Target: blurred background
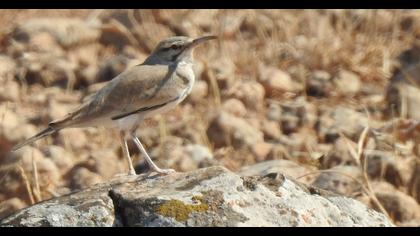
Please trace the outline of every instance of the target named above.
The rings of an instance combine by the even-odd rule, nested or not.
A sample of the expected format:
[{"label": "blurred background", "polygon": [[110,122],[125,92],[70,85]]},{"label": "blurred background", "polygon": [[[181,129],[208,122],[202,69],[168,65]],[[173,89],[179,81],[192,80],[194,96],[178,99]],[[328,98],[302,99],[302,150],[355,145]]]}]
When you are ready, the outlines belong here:
[{"label": "blurred background", "polygon": [[[169,36],[180,35],[188,36],[217,35],[220,39],[204,44],[195,50],[197,80],[189,97],[177,109],[145,121],[136,132],[158,166],[184,172],[215,165],[221,165],[242,175],[262,175],[272,172],[281,172],[304,183],[351,197],[387,214],[399,226],[420,226],[420,59],[420,10],[0,10],[0,218],[32,204],[106,181],[129,171],[116,132],[101,128],[67,129],[10,154],[11,147],[46,127],[49,121],[62,117],[82,103],[84,99],[127,68],[141,63],[159,41]],[[133,144],[128,143],[138,174],[147,171],[143,158]]]}]

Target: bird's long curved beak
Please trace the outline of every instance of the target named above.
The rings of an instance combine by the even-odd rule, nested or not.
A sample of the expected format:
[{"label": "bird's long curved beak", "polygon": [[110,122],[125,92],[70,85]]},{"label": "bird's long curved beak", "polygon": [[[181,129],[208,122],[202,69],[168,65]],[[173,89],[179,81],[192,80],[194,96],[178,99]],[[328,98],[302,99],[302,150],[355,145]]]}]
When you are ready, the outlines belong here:
[{"label": "bird's long curved beak", "polygon": [[193,40],[183,48],[182,53],[179,55],[185,55],[189,53],[192,53],[193,49],[198,45],[209,40],[216,39],[217,39],[217,36],[210,35],[212,36],[205,36],[197,38]]},{"label": "bird's long curved beak", "polygon": [[205,36],[194,39],[189,46],[191,48],[196,46],[206,41],[214,39],[217,39],[217,36],[212,35],[210,36]]},{"label": "bird's long curved beak", "polygon": [[217,36],[211,35],[209,36],[205,36],[194,39],[192,42],[193,45],[197,45],[203,42],[214,39],[217,39]]}]

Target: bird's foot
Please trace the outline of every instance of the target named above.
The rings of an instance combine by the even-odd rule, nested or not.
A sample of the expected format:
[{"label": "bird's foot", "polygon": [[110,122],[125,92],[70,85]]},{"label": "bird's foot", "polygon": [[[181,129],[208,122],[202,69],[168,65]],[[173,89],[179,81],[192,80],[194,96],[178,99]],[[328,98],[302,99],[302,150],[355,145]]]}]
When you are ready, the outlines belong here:
[{"label": "bird's foot", "polygon": [[174,173],[175,173],[177,172],[173,169],[162,169],[158,168],[160,169],[155,169],[154,171],[160,174],[164,175],[168,175]]},{"label": "bird's foot", "polygon": [[130,176],[135,176],[136,174],[135,170],[133,169],[131,169],[128,173],[127,175]]}]

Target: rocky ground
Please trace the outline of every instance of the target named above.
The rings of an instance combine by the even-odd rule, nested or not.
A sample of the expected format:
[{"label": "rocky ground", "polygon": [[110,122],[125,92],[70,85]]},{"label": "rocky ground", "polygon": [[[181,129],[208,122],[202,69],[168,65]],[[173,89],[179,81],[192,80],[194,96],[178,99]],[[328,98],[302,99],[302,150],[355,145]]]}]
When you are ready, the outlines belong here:
[{"label": "rocky ground", "polygon": [[[213,166],[223,166],[229,170],[220,169],[236,183],[242,177],[280,173],[295,181],[355,199],[382,213],[397,226],[420,226],[420,93],[419,89],[420,79],[420,11],[414,10],[143,10],[1,10],[0,25],[0,219],[30,205],[93,186],[104,186],[117,175],[128,171],[115,131],[98,128],[65,130],[14,153],[9,152],[12,146],[46,127],[49,121],[59,118],[79,105],[84,99],[126,68],[141,63],[160,39],[174,35],[199,36],[209,34],[217,35],[219,40],[202,46],[195,51],[197,81],[190,95],[180,106],[164,115],[155,117],[143,123],[137,133],[152,157],[160,167],[186,172]],[[226,208],[226,212],[235,212],[238,222],[249,222],[258,205],[246,210]],[[131,142],[129,148],[139,173],[146,172],[147,168],[139,152]],[[328,218],[310,219],[313,225],[327,225]],[[199,214],[190,225],[197,225],[209,218]],[[177,218],[162,207],[159,215]],[[197,199],[193,209],[200,210],[201,202],[205,200]],[[328,225],[340,225],[348,219],[344,216],[341,223],[330,221]],[[265,225],[273,225],[267,212]],[[267,200],[279,204],[279,198]],[[170,222],[167,218],[155,224]],[[347,211],[340,208],[334,214]],[[381,224],[390,225],[384,218]],[[254,196],[248,192],[244,198]],[[158,202],[164,206],[170,202]]]},{"label": "rocky ground", "polygon": [[74,194],[52,199],[22,210],[15,214],[0,221],[0,226],[176,226],[230,226],[327,226],[393,226],[386,216],[371,209],[356,200],[303,185],[280,174],[273,173],[263,176],[241,177],[222,167],[215,166],[185,173],[177,173],[162,177],[146,175],[122,177],[80,191]]}]

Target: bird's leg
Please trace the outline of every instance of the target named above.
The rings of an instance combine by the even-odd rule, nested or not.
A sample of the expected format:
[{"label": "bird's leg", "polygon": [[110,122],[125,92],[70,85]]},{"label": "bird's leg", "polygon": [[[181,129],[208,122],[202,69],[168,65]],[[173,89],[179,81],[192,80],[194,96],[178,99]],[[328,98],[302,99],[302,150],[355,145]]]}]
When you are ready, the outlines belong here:
[{"label": "bird's leg", "polygon": [[134,142],[145,157],[145,159],[149,166],[156,172],[162,174],[168,174],[176,172],[175,170],[171,169],[162,169],[157,166],[152,160],[148,154],[138,138],[133,134],[132,133],[132,138]]},{"label": "bird's leg", "polygon": [[125,133],[124,131],[120,131],[120,139],[123,151],[123,153],[127,160],[129,165],[129,175],[136,175],[132,162],[129,152],[127,142],[125,138]]}]

